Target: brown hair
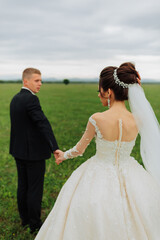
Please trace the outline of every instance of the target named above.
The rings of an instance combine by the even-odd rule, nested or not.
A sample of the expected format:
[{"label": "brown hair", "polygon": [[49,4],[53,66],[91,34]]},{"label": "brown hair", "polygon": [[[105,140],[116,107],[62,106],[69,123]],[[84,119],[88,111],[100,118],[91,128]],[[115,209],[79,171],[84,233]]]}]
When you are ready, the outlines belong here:
[{"label": "brown hair", "polygon": [[37,74],[41,75],[41,74],[40,70],[33,68],[26,68],[23,72],[22,76],[22,80],[24,80],[26,78],[30,78],[32,74]]},{"label": "brown hair", "polygon": [[133,63],[129,62],[128,62],[121,64],[119,68],[111,66],[105,68],[101,71],[100,75],[99,86],[99,91],[102,88],[105,93],[109,88],[112,89],[115,95],[115,99],[121,101],[128,100],[128,88],[124,88],[116,83],[115,82],[113,75],[115,69],[117,68],[117,75],[120,81],[121,81],[128,84],[138,83],[137,78],[138,78],[138,74]]}]

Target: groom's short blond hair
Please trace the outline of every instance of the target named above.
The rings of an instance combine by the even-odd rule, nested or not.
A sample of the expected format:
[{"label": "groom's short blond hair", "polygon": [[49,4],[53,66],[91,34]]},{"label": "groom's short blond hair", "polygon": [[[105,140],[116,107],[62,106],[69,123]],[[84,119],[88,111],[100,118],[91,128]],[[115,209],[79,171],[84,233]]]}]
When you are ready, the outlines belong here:
[{"label": "groom's short blond hair", "polygon": [[29,79],[30,78],[32,74],[37,74],[41,75],[41,74],[40,70],[39,70],[35,68],[26,68],[23,72],[22,76],[22,80],[26,79],[25,78]]}]

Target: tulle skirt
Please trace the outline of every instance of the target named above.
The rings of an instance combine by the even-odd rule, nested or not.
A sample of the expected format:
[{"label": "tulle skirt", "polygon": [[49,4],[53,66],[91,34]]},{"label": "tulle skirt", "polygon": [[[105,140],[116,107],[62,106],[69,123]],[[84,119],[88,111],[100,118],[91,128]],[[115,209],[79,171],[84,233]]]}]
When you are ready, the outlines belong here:
[{"label": "tulle skirt", "polygon": [[73,172],[71,176],[64,185],[52,210],[44,223],[35,239],[38,240],[129,240],[160,240],[160,187],[149,173],[131,157],[120,162],[116,165],[111,161],[100,159],[95,155],[84,163]]}]

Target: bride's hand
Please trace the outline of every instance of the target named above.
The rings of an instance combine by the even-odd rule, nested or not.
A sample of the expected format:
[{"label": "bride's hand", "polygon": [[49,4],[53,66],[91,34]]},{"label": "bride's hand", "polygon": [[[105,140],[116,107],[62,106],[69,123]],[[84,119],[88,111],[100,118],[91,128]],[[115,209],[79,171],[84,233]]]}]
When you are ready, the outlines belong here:
[{"label": "bride's hand", "polygon": [[139,85],[141,86],[141,78],[138,72],[137,73],[138,77],[137,80]]},{"label": "bride's hand", "polygon": [[57,164],[58,166],[62,161],[66,160],[64,157],[64,152],[60,150],[56,150],[55,152],[57,156],[56,159],[56,161],[55,161]]}]

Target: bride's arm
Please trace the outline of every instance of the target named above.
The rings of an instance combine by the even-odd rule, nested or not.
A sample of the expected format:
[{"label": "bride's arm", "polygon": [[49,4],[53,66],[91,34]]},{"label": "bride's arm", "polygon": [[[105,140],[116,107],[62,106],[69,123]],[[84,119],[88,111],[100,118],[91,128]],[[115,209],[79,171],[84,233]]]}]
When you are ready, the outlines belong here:
[{"label": "bride's arm", "polygon": [[56,163],[58,164],[62,162],[62,161],[67,159],[72,158],[79,156],[82,156],[85,151],[85,150],[95,135],[95,128],[89,120],[88,123],[84,133],[82,137],[78,143],[72,148],[66,151],[67,152],[63,152],[60,150],[56,150],[57,155],[58,153],[58,158],[56,159]]}]

